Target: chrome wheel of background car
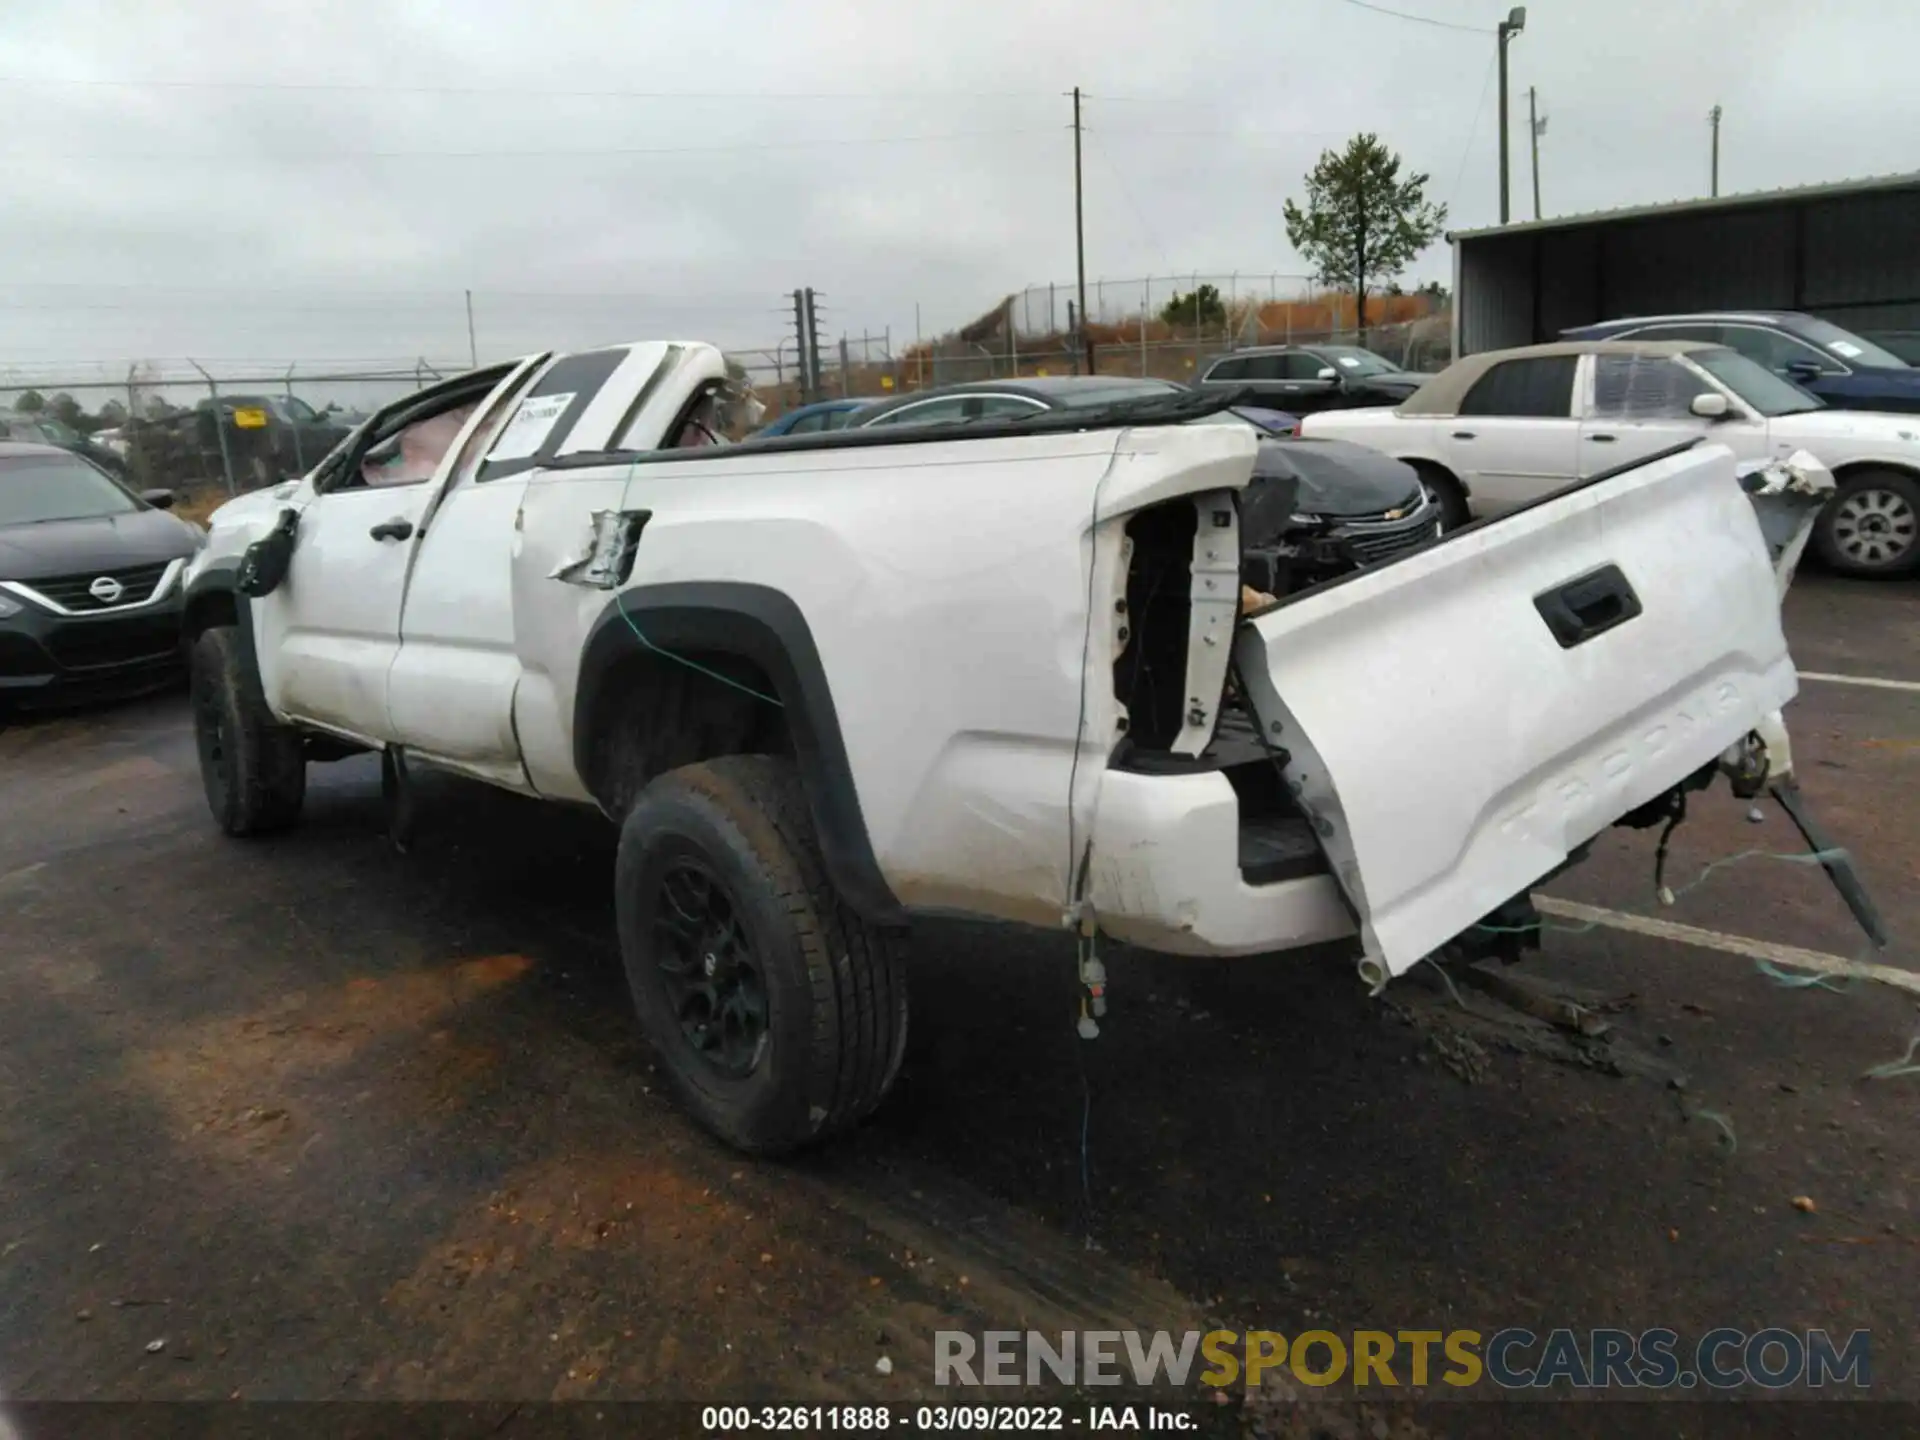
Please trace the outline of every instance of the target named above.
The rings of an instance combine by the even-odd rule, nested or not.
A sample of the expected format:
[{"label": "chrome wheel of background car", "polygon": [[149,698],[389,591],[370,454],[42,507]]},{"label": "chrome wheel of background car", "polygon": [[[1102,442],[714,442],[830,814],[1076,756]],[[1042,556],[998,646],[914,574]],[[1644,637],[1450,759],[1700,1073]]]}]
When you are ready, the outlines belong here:
[{"label": "chrome wheel of background car", "polygon": [[1848,559],[1864,567],[1883,568],[1901,563],[1920,538],[1920,515],[1907,497],[1889,488],[1870,487],[1857,490],[1839,500],[1831,523],[1835,547]]},{"label": "chrome wheel of background car", "polygon": [[696,858],[678,856],[660,877],[655,931],[659,947],[657,964],[683,1036],[704,1061],[721,1075],[737,1079],[751,1073],[763,1058],[768,1042],[768,1013],[764,978],[732,899],[715,874]]}]

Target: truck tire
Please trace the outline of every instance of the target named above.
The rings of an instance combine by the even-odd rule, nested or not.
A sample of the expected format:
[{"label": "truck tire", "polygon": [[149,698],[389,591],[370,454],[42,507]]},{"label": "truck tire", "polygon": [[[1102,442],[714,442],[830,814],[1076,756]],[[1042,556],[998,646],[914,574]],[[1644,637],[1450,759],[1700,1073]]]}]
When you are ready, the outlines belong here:
[{"label": "truck tire", "polygon": [[1920,481],[1901,471],[1883,468],[1856,471],[1845,476],[1817,518],[1812,539],[1815,550],[1829,567],[1842,574],[1867,578],[1891,578],[1911,573],[1920,563]]},{"label": "truck tire", "polygon": [[190,652],[189,681],[201,773],[209,807],[222,830],[233,836],[258,835],[284,829],[296,822],[304,801],[306,775],[303,743],[298,731],[275,722],[244,659],[241,638],[232,626],[211,626],[197,637]]},{"label": "truck tire", "polygon": [[826,878],[806,800],[792,762],[771,756],[736,755],[686,766],[658,777],[642,792],[623,822],[616,861],[616,909],[622,957],[640,1024],[679,1099],[707,1129],[732,1146],[761,1156],[785,1153],[852,1127],[878,1106],[899,1070],[908,1030],[903,931],[869,925],[839,900]]}]

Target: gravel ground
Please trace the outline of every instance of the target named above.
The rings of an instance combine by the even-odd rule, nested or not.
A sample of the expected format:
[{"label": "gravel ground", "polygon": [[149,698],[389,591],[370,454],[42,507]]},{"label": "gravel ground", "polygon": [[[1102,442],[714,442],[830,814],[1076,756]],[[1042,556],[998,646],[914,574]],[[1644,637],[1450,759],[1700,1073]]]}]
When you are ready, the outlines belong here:
[{"label": "gravel ground", "polygon": [[[1920,1028],[1914,997],[1880,985],[1788,989],[1739,954],[1602,927],[1555,934],[1519,972],[1614,999],[1612,1046],[1514,1046],[1419,977],[1370,1002],[1337,952],[1265,963],[1112,955],[1114,1009],[1099,1041],[1073,1038],[1071,949],[1057,937],[989,925],[927,924],[915,939],[913,1041],[900,1087],[871,1125],[839,1147],[791,1165],[749,1164],[709,1143],[667,1104],[627,1015],[611,924],[611,831],[596,817],[451,781],[429,782],[415,845],[398,855],[382,840],[377,770],[363,759],[317,770],[304,826],[268,844],[222,842],[205,817],[182,699],[168,696],[0,732],[0,1390],[14,1398],[911,1398],[930,1394],[932,1330],[992,1325],[1376,1329],[1623,1326],[1872,1329],[1875,1393],[1918,1399],[1916,1265],[1920,1260],[1920,1076],[1864,1081]],[[1897,935],[1881,962],[1920,969],[1920,694],[1808,680],[1790,715],[1807,798],[1863,868]],[[1550,889],[1560,898],[1843,955],[1860,951],[1859,932],[1817,870],[1760,858],[1718,871],[1668,910],[1651,896],[1651,835],[1619,833]],[[1861,586],[1809,573],[1795,587],[1788,624],[1802,669],[1920,681],[1920,585]],[[1675,837],[1674,878],[1737,850],[1797,848],[1779,816],[1755,824],[1722,792]],[[1619,1075],[1607,1054],[1650,1059],[1648,1073]]]}]

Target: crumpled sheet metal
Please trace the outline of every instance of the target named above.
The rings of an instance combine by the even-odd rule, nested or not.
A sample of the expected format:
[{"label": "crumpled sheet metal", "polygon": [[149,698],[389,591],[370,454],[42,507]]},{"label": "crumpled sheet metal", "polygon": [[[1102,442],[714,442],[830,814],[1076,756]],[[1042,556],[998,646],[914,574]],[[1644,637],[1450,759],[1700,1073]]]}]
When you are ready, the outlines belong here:
[{"label": "crumpled sheet metal", "polygon": [[1821,508],[1832,498],[1835,490],[1834,476],[1818,459],[1803,449],[1782,458],[1743,465],[1739,470],[1740,482],[1753,504],[1774,563],[1778,596],[1784,600]]}]

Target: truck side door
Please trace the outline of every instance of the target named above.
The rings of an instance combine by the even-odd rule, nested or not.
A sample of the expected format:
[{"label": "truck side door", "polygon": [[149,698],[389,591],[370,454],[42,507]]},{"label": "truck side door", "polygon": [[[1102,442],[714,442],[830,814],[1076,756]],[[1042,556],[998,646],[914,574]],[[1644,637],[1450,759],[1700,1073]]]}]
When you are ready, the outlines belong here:
[{"label": "truck side door", "polygon": [[538,408],[530,401],[547,356],[524,360],[467,426],[436,501],[423,521],[400,617],[400,639],[386,687],[394,741],[436,763],[512,786],[525,782],[512,727],[512,700],[520,669],[514,648],[510,560],[529,467],[506,462],[504,452],[540,439],[527,433],[543,414],[557,415],[569,397],[549,395]]},{"label": "truck side door", "polygon": [[[602,450],[668,358],[670,346],[646,343],[529,360],[496,391],[464,436],[437,503],[429,512],[405,598],[400,641],[387,690],[394,737],[408,752],[439,766],[514,788],[541,789],[527,767],[525,728],[519,718],[526,676],[515,576],[528,539],[530,496],[540,485],[542,467],[563,454]],[[576,545],[590,524],[590,507],[566,514],[566,540]],[[585,488],[565,473],[556,482],[563,495],[582,500]],[[541,572],[540,585],[575,595],[587,594]]]},{"label": "truck side door", "polygon": [[1452,421],[1436,424],[1449,464],[1468,488],[1470,509],[1475,518],[1504,513],[1573,482],[1577,474],[1579,420],[1574,417],[1573,396],[1579,355],[1525,356],[1496,363],[1466,392]]},{"label": "truck side door", "polygon": [[464,377],[389,407],[379,415],[352,449],[340,453],[316,478],[311,498],[301,506],[286,575],[273,590],[255,601],[254,621],[263,683],[269,707],[281,716],[371,744],[385,744],[393,738],[387,703],[388,676],[399,642],[402,603],[420,532],[454,448],[445,432],[464,408],[475,405],[513,372],[510,365]]}]

